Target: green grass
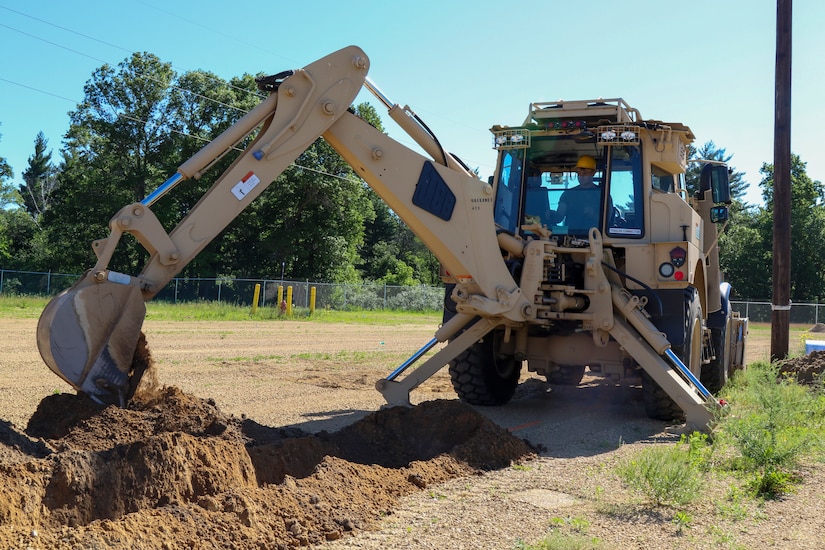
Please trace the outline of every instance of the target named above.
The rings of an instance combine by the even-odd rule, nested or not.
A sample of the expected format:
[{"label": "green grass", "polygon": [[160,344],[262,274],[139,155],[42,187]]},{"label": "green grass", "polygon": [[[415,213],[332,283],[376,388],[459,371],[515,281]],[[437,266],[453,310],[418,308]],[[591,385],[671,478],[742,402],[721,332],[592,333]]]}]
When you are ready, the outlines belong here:
[{"label": "green grass", "polygon": [[518,541],[515,546],[516,550],[599,550],[605,547],[598,538],[572,533],[562,533],[553,531],[540,541],[534,544],[528,544],[522,541]]},{"label": "green grass", "polygon": [[820,383],[808,388],[799,384],[794,379],[778,376],[778,366],[758,361],[737,374],[723,390],[729,405],[717,420],[710,437],[696,433],[682,438],[680,444],[657,446],[638,452],[621,463],[615,471],[627,486],[646,495],[654,506],[686,506],[701,494],[702,481],[708,471],[722,478],[732,478],[742,484],[731,491],[740,498],[743,493],[757,499],[774,499],[792,491],[800,481],[799,466],[806,461],[822,461],[825,456],[825,391]]},{"label": "green grass", "polygon": [[[341,311],[318,309],[310,317],[308,309],[296,308],[291,316],[282,316],[277,308],[259,307],[253,316],[251,307],[215,302],[192,302],[175,304],[151,301],[146,303],[147,311],[146,318],[150,320],[171,321],[270,321],[275,322],[283,320],[308,321],[330,323],[348,323],[387,326],[394,326],[415,323],[438,325],[441,321],[441,312],[424,312],[376,310],[366,311]],[[38,318],[50,300],[45,297],[19,296],[10,296],[0,295],[0,317],[8,319],[20,318],[21,319]]]},{"label": "green grass", "polygon": [[541,540],[533,544],[529,544],[522,540],[516,541],[515,550],[599,550],[605,547],[598,538],[586,535],[591,525],[587,519],[579,517],[553,517],[550,521],[550,532]]},{"label": "green grass", "polygon": [[21,319],[38,318],[48,302],[48,298],[17,295],[0,295],[0,317],[5,318],[17,318]]},{"label": "green grass", "polygon": [[663,445],[650,447],[621,462],[615,470],[625,485],[644,495],[656,506],[677,506],[689,504],[699,496],[702,485],[702,469],[691,454],[692,445],[685,444],[685,439],[677,445]]},{"label": "green grass", "polygon": [[[693,514],[714,504],[716,521],[707,529],[714,543],[724,547],[736,547],[734,529],[724,526],[749,519],[758,520],[765,502],[794,492],[803,479],[805,468],[822,463],[825,458],[825,385],[818,383],[808,386],[798,384],[794,378],[779,376],[779,367],[763,361],[750,364],[746,370],[738,372],[722,391],[729,404],[717,418],[708,436],[697,432],[683,436],[678,444],[657,445],[636,451],[614,467],[614,472],[626,487],[647,496],[647,506],[668,515],[676,534],[684,536],[694,528]],[[542,543],[523,547],[531,550],[567,547]]]}]

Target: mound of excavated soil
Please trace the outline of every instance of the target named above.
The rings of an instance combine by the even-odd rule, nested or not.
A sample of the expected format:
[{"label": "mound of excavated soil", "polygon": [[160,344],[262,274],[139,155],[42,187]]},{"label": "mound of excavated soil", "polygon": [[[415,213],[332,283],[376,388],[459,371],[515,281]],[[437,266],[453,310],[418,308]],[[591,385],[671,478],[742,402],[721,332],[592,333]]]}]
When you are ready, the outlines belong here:
[{"label": "mound of excavated soil", "polygon": [[779,374],[785,376],[792,376],[796,377],[797,381],[802,384],[811,384],[820,379],[825,368],[825,351],[821,350],[814,350],[809,354],[782,362],[779,369]]},{"label": "mound of excavated soil", "polygon": [[84,397],[64,394],[44,398],[22,434],[0,420],[0,547],[19,548],[290,548],[332,540],[369,526],[382,515],[391,514],[400,496],[449,479],[509,465],[533,456],[526,444],[459,401],[429,401],[412,408],[394,408],[378,411],[335,433],[308,434],[296,429],[270,427],[222,413],[211,400],[202,400],[172,387],[137,396],[127,409],[99,406]]}]

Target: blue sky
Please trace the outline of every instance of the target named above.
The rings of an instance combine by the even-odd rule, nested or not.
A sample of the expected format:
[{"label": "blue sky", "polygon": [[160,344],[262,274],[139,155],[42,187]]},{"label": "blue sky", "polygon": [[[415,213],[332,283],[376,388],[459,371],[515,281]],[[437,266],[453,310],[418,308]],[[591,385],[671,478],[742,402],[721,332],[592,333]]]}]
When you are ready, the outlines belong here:
[{"label": "blue sky", "polygon": [[[411,107],[437,135],[442,144],[486,177],[493,172],[495,159],[489,128],[495,124],[519,125],[527,115],[530,102],[622,97],[646,118],[685,123],[693,129],[699,146],[710,140],[733,156],[731,163],[750,185],[747,203],[761,203],[759,167],[773,160],[775,35],[776,0],[697,0],[679,3],[644,0],[574,2],[557,0],[506,2],[467,0],[399,2],[321,0],[226,3],[212,0],[73,0],[0,0],[0,154],[12,167],[19,184],[38,131],[43,131],[56,158],[69,122],[68,114],[83,97],[83,85],[104,62],[115,66],[135,51],[152,52],[180,72],[204,68],[224,78],[301,67],[350,43],[362,47],[371,59],[370,77],[392,101]],[[825,1],[795,0],[793,22],[792,150],[806,162],[809,177],[825,181],[825,157],[817,149],[819,126],[825,122],[825,49],[820,41],[825,20]],[[394,127],[380,104],[365,92],[358,99],[376,105],[392,137],[412,146],[412,141]]]}]

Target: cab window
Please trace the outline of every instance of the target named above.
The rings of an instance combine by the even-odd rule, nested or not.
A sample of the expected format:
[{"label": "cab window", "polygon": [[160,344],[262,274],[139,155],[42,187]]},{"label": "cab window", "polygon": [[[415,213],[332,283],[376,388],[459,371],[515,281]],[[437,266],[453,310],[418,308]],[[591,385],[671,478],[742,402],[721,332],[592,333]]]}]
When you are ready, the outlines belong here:
[{"label": "cab window", "polygon": [[655,166],[651,166],[651,181],[653,189],[663,192],[668,193],[674,192],[676,188],[674,181],[674,175],[654,165]]},{"label": "cab window", "polygon": [[611,236],[626,238],[639,238],[643,236],[644,230],[643,191],[641,153],[637,147],[621,147],[609,147],[610,206],[609,204],[607,234]]},{"label": "cab window", "polygon": [[516,149],[502,152],[495,202],[494,217],[495,223],[510,233],[517,234],[522,179],[524,163],[524,149]]}]

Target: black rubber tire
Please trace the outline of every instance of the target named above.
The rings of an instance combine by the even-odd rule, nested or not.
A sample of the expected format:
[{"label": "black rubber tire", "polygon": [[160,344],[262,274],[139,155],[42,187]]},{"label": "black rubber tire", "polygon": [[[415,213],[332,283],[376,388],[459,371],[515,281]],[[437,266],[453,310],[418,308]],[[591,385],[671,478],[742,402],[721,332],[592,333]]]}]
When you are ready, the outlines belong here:
[{"label": "black rubber tire", "polygon": [[546,376],[547,382],[552,385],[558,385],[575,386],[580,383],[584,375],[586,369],[586,365],[559,365],[559,369],[551,373]]},{"label": "black rubber tire", "polygon": [[718,393],[728,381],[730,358],[728,352],[729,343],[728,336],[728,323],[720,329],[711,329],[711,339],[715,354],[715,358],[711,360],[708,364],[702,366],[702,372],[700,380],[705,387],[709,391],[714,394]]},{"label": "black rubber tire", "polygon": [[684,412],[670,397],[650,376],[646,371],[642,370],[641,374],[643,395],[643,402],[646,414],[650,418],[658,420],[671,421],[680,421],[685,418]]},{"label": "black rubber tire", "polygon": [[453,387],[461,400],[473,405],[496,406],[506,404],[512,397],[518,384],[522,363],[510,355],[498,355],[495,343],[501,336],[500,331],[494,330],[455,358],[449,365],[449,371]]},{"label": "black rubber tire", "polygon": [[[701,305],[696,288],[689,287],[685,290],[683,316],[684,322],[682,326],[683,334],[677,339],[668,334],[668,338],[673,341],[681,341],[681,345],[673,345],[672,349],[695,376],[701,376],[702,350],[702,312]],[[684,418],[684,412],[678,404],[643,370],[642,379],[643,401],[646,413],[651,418],[668,421],[675,420],[680,420]]]}]

